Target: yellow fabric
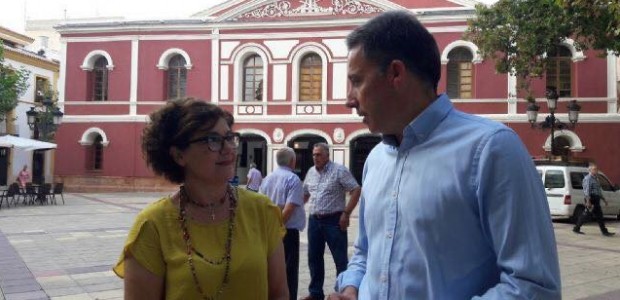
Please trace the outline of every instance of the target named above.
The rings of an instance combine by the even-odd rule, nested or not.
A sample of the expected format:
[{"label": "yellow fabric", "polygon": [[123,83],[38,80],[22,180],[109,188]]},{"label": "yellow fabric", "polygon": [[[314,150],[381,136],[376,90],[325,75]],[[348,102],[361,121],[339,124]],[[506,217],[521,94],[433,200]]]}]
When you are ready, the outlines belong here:
[{"label": "yellow fabric", "polygon": [[[243,189],[238,189],[239,198],[235,219],[236,226],[233,234],[229,283],[220,299],[268,299],[268,271],[267,258],[279,246],[286,231],[282,223],[281,212],[266,196]],[[179,211],[168,196],[153,203],[139,213],[131,230],[120,258],[113,270],[120,278],[124,277],[124,259],[128,252],[144,267],[153,273],[165,278],[166,299],[200,299],[187,260],[186,247],[178,219]],[[224,255],[228,229],[228,220],[217,224],[203,224],[188,220],[188,227],[194,248],[211,260],[220,258]],[[213,296],[220,287],[224,274],[225,264],[212,265],[193,253],[194,264],[199,281],[204,292],[209,296]]]}]

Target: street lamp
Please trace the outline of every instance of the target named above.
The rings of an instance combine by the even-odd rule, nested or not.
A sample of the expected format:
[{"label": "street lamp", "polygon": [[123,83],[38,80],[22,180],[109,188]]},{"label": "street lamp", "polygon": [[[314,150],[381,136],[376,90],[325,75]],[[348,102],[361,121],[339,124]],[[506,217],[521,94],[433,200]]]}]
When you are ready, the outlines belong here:
[{"label": "street lamp", "polygon": [[570,125],[563,123],[555,117],[555,113],[559,96],[555,87],[547,87],[546,92],[547,103],[550,114],[546,117],[544,121],[536,124],[538,112],[540,108],[535,102],[530,103],[527,108],[527,116],[532,128],[549,129],[551,130],[551,156],[555,154],[555,150],[554,131],[557,129],[561,130],[568,127],[574,128],[577,122],[581,106],[577,104],[576,100],[572,100],[568,106],[568,114]]},{"label": "street lamp", "polygon": [[61,124],[62,118],[64,114],[56,107],[51,99],[47,98],[42,100],[42,106],[45,110],[37,110],[37,107],[31,107],[29,111],[26,112],[27,118],[27,122],[31,130],[33,130],[34,139],[39,139],[40,135],[42,135],[42,140],[47,140],[50,133],[56,130],[57,126]]}]

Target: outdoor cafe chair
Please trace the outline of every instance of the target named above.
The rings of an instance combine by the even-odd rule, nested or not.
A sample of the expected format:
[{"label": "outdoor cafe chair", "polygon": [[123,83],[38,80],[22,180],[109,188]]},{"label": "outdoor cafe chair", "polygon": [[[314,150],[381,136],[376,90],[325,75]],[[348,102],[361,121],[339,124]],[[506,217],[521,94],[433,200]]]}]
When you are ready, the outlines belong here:
[{"label": "outdoor cafe chair", "polygon": [[65,202],[63,193],[64,185],[65,184],[61,182],[59,182],[61,183],[56,183],[54,186],[52,195],[53,197],[54,204],[56,204],[56,195],[60,195],[64,206]]},{"label": "outdoor cafe chair", "polygon": [[52,193],[52,185],[49,183],[43,183],[39,188],[37,192],[36,199],[36,200],[40,202],[40,204],[44,204],[51,203],[52,201],[53,194]]},{"label": "outdoor cafe chair", "polygon": [[34,204],[34,202],[37,196],[37,190],[33,184],[31,183],[26,183],[26,191],[25,195],[29,201],[28,200],[28,204]]},{"label": "outdoor cafe chair", "polygon": [[11,203],[15,205],[16,199],[15,195],[18,195],[19,191],[19,185],[16,183],[12,183],[8,188],[7,190],[3,191],[2,195],[0,195],[0,209],[2,205],[2,204],[6,198],[7,206],[8,207],[10,207]]}]

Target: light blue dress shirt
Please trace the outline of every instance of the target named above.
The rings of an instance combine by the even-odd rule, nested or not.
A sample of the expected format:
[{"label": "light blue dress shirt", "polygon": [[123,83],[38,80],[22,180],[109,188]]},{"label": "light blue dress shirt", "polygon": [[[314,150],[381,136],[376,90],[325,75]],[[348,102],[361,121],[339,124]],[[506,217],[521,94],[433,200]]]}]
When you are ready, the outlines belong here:
[{"label": "light blue dress shirt", "polygon": [[283,209],[286,204],[291,203],[296,206],[285,226],[288,229],[304,230],[306,224],[306,220],[303,197],[303,188],[302,183],[298,176],[288,167],[280,166],[264,179],[260,187],[259,192],[268,196],[272,201],[276,205]]},{"label": "light blue dress shirt", "polygon": [[347,270],[338,276],[337,289],[341,291],[347,286],[358,287],[359,299],[523,299],[561,299],[560,273],[555,239],[544,188],[530,156],[515,132],[500,123],[457,111],[444,93],[405,128],[401,146],[387,145],[395,138],[388,136],[371,151],[364,168],[359,223],[359,233],[354,253]]}]

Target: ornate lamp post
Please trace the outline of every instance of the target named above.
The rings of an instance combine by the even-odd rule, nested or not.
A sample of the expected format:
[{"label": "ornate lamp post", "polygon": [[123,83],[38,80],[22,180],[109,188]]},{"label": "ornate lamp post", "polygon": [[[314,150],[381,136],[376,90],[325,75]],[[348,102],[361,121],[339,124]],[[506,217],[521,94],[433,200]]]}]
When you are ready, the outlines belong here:
[{"label": "ornate lamp post", "polygon": [[34,130],[33,135],[34,139],[39,139],[47,141],[50,134],[55,131],[62,121],[63,113],[56,107],[51,99],[47,98],[42,100],[42,106],[37,106],[45,109],[37,110],[37,107],[31,107],[29,111],[26,112],[27,116],[27,122],[31,130]]},{"label": "ornate lamp post", "polygon": [[547,103],[550,114],[540,123],[536,123],[538,114],[540,107],[533,102],[528,105],[527,110],[528,121],[530,122],[532,128],[539,128],[544,130],[549,129],[551,130],[551,154],[549,158],[555,154],[555,148],[554,133],[556,129],[561,130],[569,127],[574,128],[578,122],[578,118],[581,106],[577,104],[576,100],[572,100],[568,106],[568,114],[570,125],[562,122],[555,117],[555,113],[559,96],[555,87],[547,87],[546,93]]}]

